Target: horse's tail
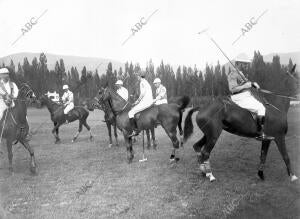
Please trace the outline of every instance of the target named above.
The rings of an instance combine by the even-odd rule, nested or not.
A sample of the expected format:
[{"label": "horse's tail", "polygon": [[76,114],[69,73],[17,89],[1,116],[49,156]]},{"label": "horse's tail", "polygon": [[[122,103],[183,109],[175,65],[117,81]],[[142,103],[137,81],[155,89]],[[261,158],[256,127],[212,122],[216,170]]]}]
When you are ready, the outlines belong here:
[{"label": "horse's tail", "polygon": [[184,142],[186,142],[188,138],[192,135],[193,131],[193,129],[192,116],[194,112],[199,110],[200,108],[198,107],[194,107],[196,108],[192,108],[188,113],[185,120],[184,125]]}]

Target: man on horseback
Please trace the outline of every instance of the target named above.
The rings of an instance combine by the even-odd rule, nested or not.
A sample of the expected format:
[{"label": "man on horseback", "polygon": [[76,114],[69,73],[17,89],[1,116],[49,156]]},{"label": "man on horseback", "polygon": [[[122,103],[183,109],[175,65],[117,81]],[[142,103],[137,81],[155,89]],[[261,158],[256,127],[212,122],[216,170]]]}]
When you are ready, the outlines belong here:
[{"label": "man on horseback", "polygon": [[9,72],[7,68],[1,68],[0,71],[0,119],[2,119],[3,115],[3,113],[7,108],[16,106],[15,105],[13,99],[16,98],[17,98],[19,90],[15,83],[11,81],[10,82]]},{"label": "man on horseback", "polygon": [[69,86],[67,85],[63,85],[64,95],[63,93],[62,100],[65,107],[64,110],[64,114],[65,114],[67,118],[66,119],[66,123],[69,123],[70,114],[69,113],[74,107],[74,102],[73,93],[69,90]]},{"label": "man on horseback", "polygon": [[265,114],[266,110],[264,105],[256,98],[252,95],[250,88],[254,88],[258,89],[261,87],[255,82],[250,82],[244,75],[242,71],[243,69],[247,68],[251,61],[245,60],[235,60],[235,64],[239,71],[233,69],[228,75],[227,80],[228,78],[229,89],[232,94],[231,99],[235,103],[239,106],[248,110],[256,114],[257,114],[257,122],[259,134],[258,140],[273,140],[274,138],[265,134],[264,131]]},{"label": "man on horseback", "polygon": [[117,86],[117,92],[124,100],[128,101],[128,91],[124,86],[123,88],[123,84],[122,80],[116,80],[118,81],[114,84]]},{"label": "man on horseback", "polygon": [[167,91],[165,87],[161,84],[161,82],[160,78],[155,78],[153,84],[154,82],[154,84],[156,88],[156,98],[154,99],[154,103],[155,105],[166,104],[168,103],[167,98]]},{"label": "man on horseback", "polygon": [[145,73],[140,71],[138,74],[137,74],[140,86],[140,94],[139,98],[135,101],[134,106],[128,113],[130,123],[133,128],[133,130],[132,134],[127,137],[130,137],[135,136],[139,134],[139,130],[138,129],[137,124],[134,117],[136,113],[140,112],[150,107],[153,103],[152,89],[150,85],[146,79],[145,78]]}]

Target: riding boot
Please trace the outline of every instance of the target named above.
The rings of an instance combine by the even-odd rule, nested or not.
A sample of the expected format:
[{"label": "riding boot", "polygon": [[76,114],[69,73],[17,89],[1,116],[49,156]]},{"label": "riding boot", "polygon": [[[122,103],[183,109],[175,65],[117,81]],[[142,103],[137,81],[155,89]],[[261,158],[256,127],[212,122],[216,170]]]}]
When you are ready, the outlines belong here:
[{"label": "riding boot", "polygon": [[65,114],[66,123],[67,125],[70,121],[70,116],[68,112],[67,114]]},{"label": "riding boot", "polygon": [[130,124],[133,129],[133,132],[127,137],[131,137],[139,135],[139,131],[137,125],[137,124],[134,118],[129,118],[129,120]]},{"label": "riding boot", "polygon": [[257,124],[259,136],[255,138],[258,140],[262,140],[260,141],[267,140],[274,140],[274,137],[270,136],[268,136],[264,133],[264,129],[265,117],[263,116],[257,116]]}]

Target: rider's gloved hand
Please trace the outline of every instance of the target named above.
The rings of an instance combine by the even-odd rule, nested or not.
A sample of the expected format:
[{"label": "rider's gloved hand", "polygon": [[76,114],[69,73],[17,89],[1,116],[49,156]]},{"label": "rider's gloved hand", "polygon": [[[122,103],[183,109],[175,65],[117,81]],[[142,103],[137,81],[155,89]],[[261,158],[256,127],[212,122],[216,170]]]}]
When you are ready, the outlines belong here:
[{"label": "rider's gloved hand", "polygon": [[244,85],[244,87],[245,89],[250,88],[252,87],[252,83],[250,82],[246,82]]},{"label": "rider's gloved hand", "polygon": [[260,87],[256,82],[252,82],[252,87],[255,87],[253,88],[259,89]]}]

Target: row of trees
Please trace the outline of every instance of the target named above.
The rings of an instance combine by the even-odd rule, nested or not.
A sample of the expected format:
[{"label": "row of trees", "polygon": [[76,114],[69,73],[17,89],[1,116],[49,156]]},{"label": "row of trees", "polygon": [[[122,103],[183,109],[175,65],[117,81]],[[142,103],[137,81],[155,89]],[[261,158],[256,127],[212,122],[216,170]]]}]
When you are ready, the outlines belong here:
[{"label": "row of trees", "polygon": [[[18,62],[17,69],[12,60],[9,66],[12,78],[15,82],[20,83],[25,82],[29,83],[38,95],[51,91],[57,91],[61,93],[62,85],[67,83],[75,95],[76,99],[93,97],[100,87],[108,85],[112,87],[117,79],[122,79],[124,82],[124,86],[128,88],[131,94],[137,87],[137,80],[135,73],[141,70],[139,64],[126,63],[124,70],[120,67],[118,70],[114,69],[111,63],[108,63],[106,72],[99,75],[98,71],[88,71],[85,66],[79,72],[76,67],[72,67],[68,72],[65,68],[63,58],[56,62],[54,69],[49,70],[47,66],[47,57],[43,52],[39,58],[34,58],[30,64],[26,57],[22,64]],[[225,66],[221,66],[218,62],[216,66],[206,65],[205,71],[203,72],[195,67],[180,66],[174,71],[172,65],[161,63],[156,69],[151,59],[147,64],[145,71],[147,80],[152,84],[155,77],[159,77],[167,89],[169,97],[181,95],[185,94],[191,97],[228,95],[229,93]],[[262,55],[258,52],[254,52],[254,55],[251,67],[245,70],[245,74],[250,80],[258,82],[262,88],[287,94],[291,94],[297,91],[299,84],[295,86],[288,83],[286,71],[292,68],[293,64],[291,59],[288,66],[281,65],[279,56],[274,56],[272,63],[265,63]],[[295,73],[295,78],[299,75]]]}]

